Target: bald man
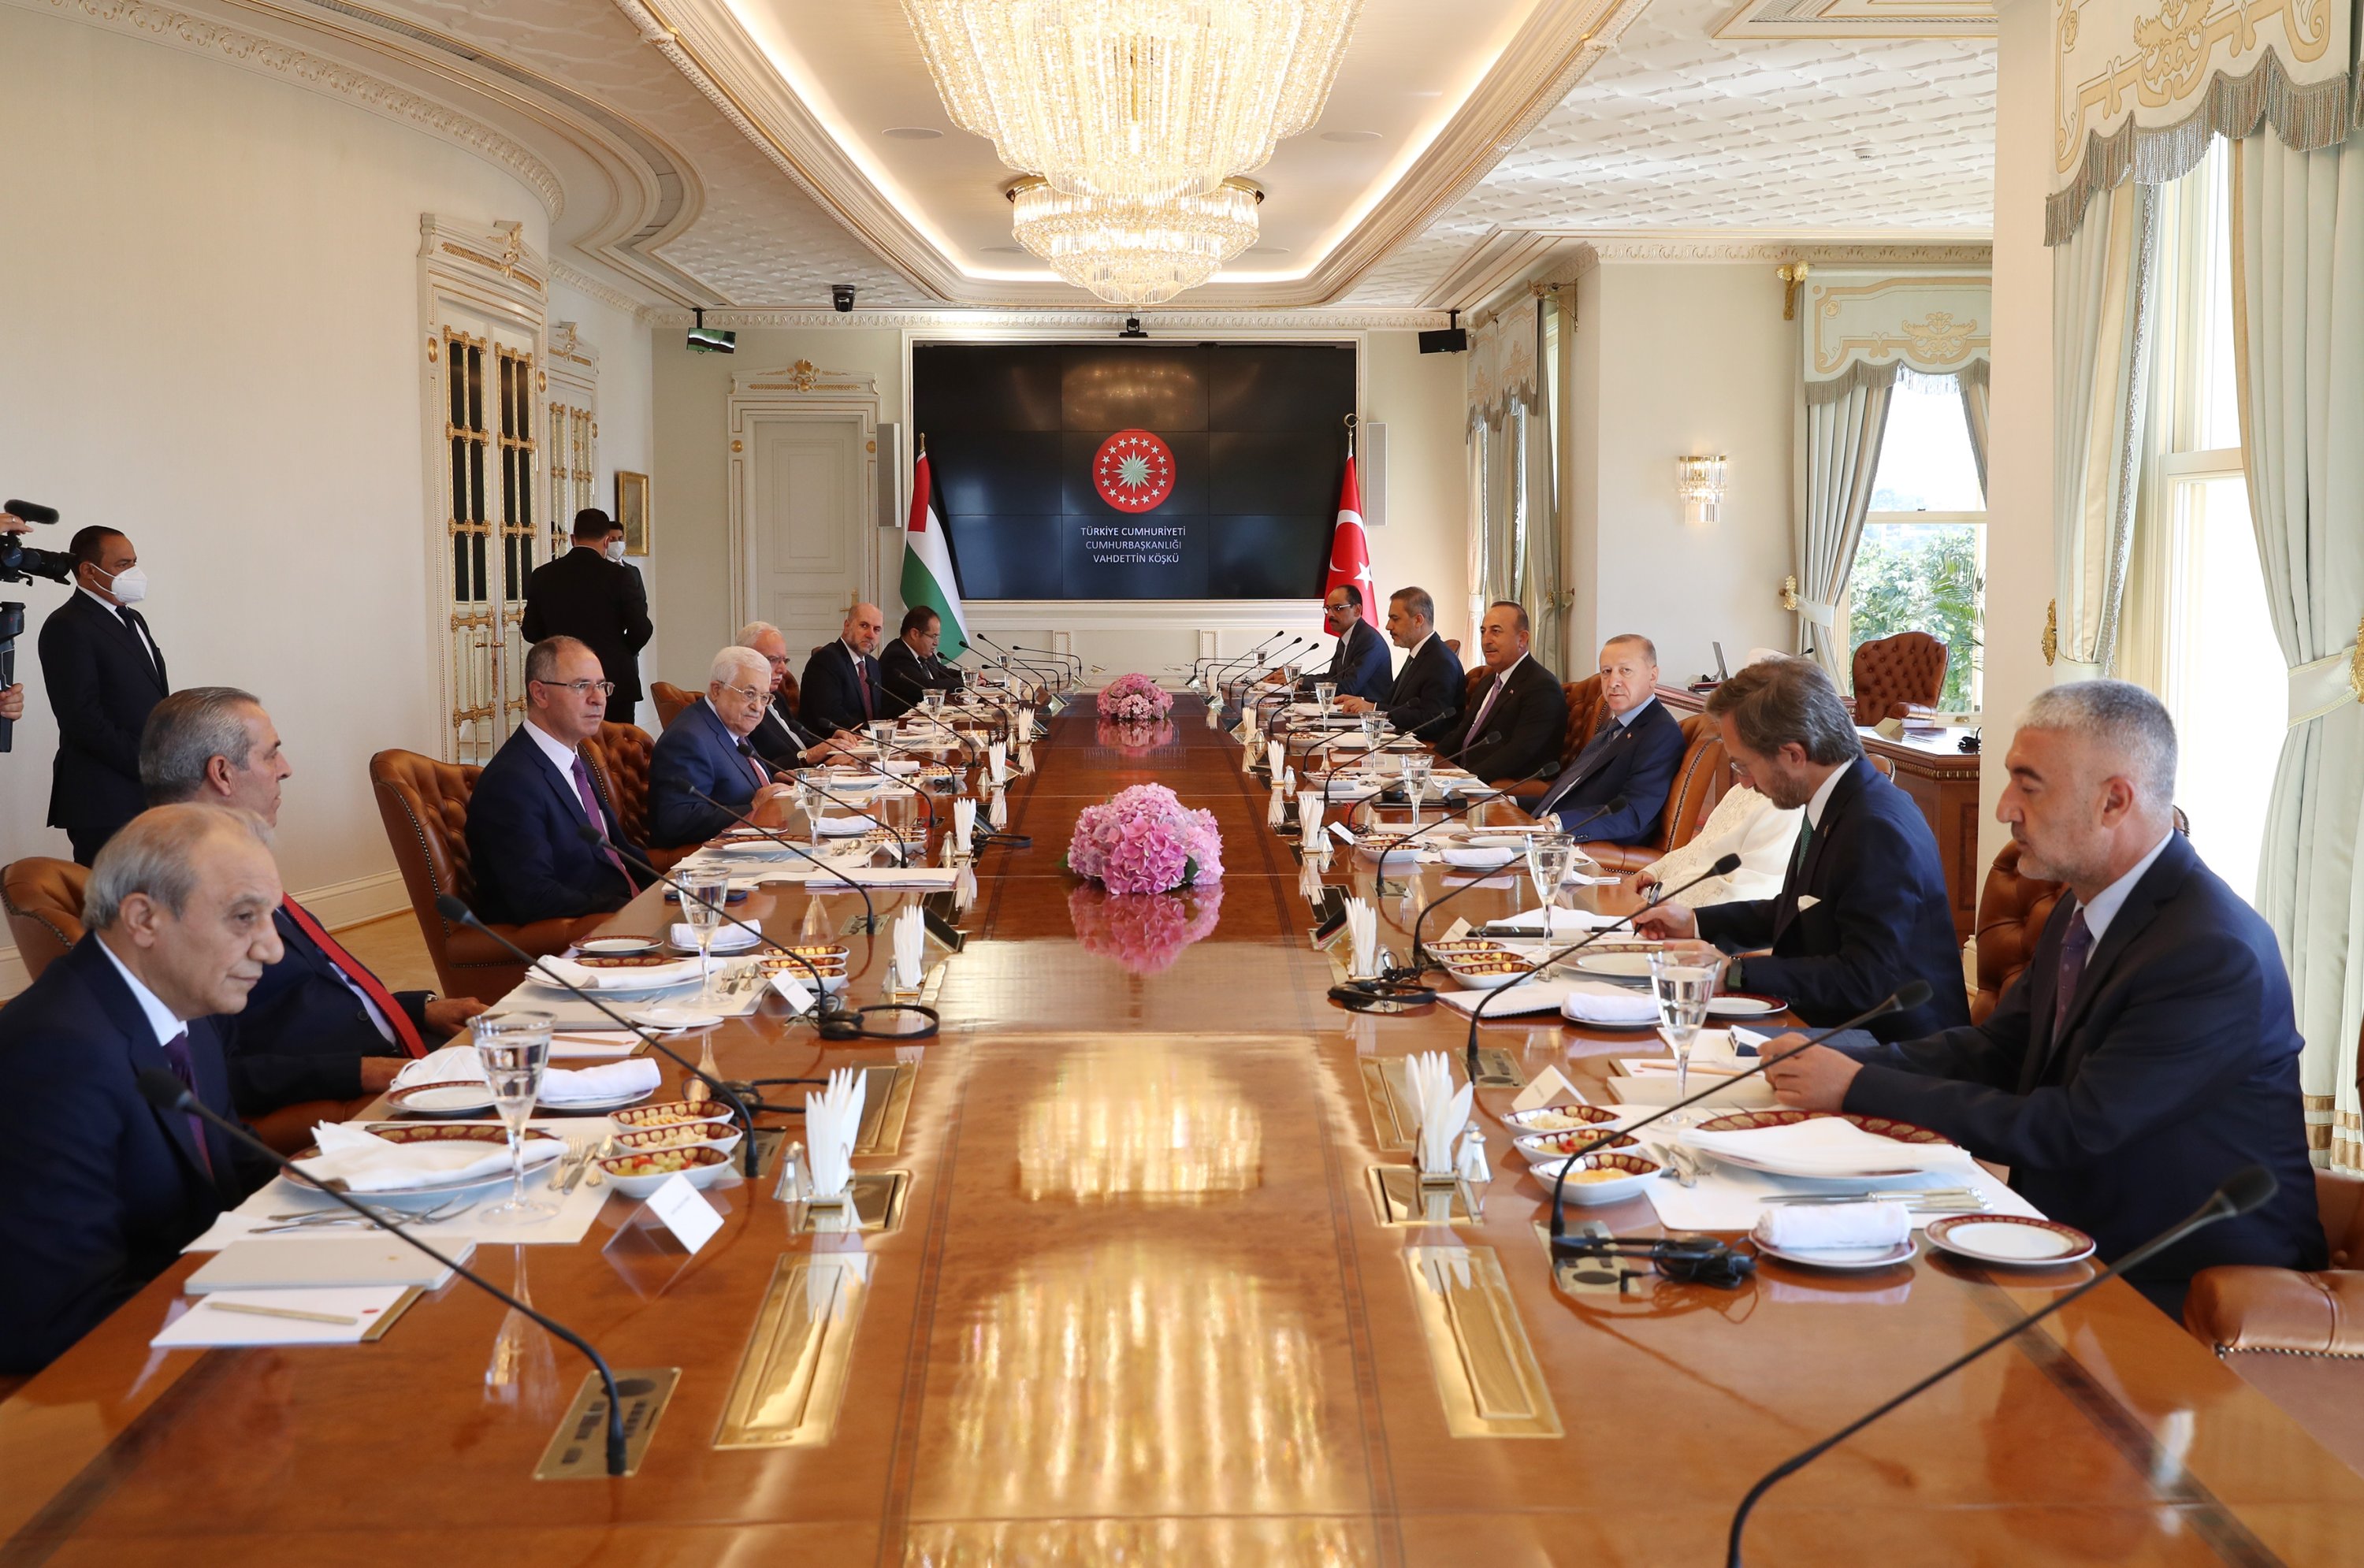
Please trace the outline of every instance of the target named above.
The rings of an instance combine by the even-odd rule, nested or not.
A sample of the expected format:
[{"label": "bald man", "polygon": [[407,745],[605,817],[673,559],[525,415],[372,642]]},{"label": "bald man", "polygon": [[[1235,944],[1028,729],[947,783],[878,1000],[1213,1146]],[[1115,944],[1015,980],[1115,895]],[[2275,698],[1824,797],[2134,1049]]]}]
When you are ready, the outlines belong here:
[{"label": "bald man", "polygon": [[800,715],[808,730],[825,736],[841,729],[859,730],[870,719],[890,717],[898,707],[882,684],[880,666],[875,655],[883,629],[883,616],[877,606],[864,603],[852,606],[843,621],[840,639],[815,651],[806,666],[801,679]]}]

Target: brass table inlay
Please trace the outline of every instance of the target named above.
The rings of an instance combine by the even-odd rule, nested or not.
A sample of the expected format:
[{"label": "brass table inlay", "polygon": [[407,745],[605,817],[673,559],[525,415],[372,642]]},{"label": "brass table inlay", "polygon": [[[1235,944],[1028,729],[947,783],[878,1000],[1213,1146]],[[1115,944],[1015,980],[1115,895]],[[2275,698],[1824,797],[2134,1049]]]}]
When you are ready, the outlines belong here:
[{"label": "brass table inlay", "polygon": [[848,1380],[852,1347],[866,1297],[868,1259],[861,1254],[788,1254],[779,1257],[728,1396],[714,1446],[718,1450],[817,1446],[831,1440]]},{"label": "brass table inlay", "polygon": [[863,1156],[893,1156],[900,1152],[903,1131],[914,1086],[917,1066],[913,1062],[864,1063],[864,1094],[862,1116],[853,1152]]},{"label": "brass table inlay", "polygon": [[851,1205],[815,1205],[808,1203],[797,1207],[793,1229],[799,1232],[886,1231],[898,1226],[910,1175],[903,1171],[855,1172],[850,1180]]},{"label": "brass table inlay", "polygon": [[[534,1470],[534,1479],[607,1479],[607,1400],[604,1384],[596,1371],[587,1374]],[[652,1440],[659,1419],[680,1378],[680,1368],[619,1369],[613,1373],[623,1405],[622,1417],[626,1451],[625,1476],[636,1474]]]},{"label": "brass table inlay", "polygon": [[1449,1431],[1456,1438],[1563,1436],[1562,1427],[1521,1321],[1496,1252],[1484,1247],[1412,1246],[1403,1254]]},{"label": "brass table inlay", "polygon": [[[1418,1127],[1404,1057],[1363,1057],[1359,1063],[1365,1095],[1371,1116],[1377,1149],[1383,1154],[1408,1153],[1413,1149]],[[1478,1083],[1485,1087],[1518,1087],[1525,1083],[1507,1048],[1481,1046],[1478,1052]],[[1460,1066],[1460,1053],[1455,1052],[1455,1066]]]},{"label": "brass table inlay", "polygon": [[1381,1226],[1399,1228],[1474,1222],[1478,1217],[1471,1212],[1466,1188],[1458,1180],[1449,1186],[1423,1186],[1415,1169],[1410,1164],[1387,1164],[1369,1168],[1368,1183]]}]

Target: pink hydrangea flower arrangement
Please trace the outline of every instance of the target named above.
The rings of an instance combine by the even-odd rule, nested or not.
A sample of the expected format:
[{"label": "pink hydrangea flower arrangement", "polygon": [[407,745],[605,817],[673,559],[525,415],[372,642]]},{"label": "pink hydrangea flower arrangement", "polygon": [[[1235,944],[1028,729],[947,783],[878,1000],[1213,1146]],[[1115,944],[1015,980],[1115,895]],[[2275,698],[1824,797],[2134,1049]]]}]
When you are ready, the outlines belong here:
[{"label": "pink hydrangea flower arrangement", "polygon": [[1172,967],[1186,948],[1210,935],[1218,924],[1223,884],[1216,883],[1179,895],[1112,894],[1096,886],[1080,886],[1071,891],[1068,906],[1079,945],[1088,952],[1112,960],[1129,973],[1139,975],[1155,974]]},{"label": "pink hydrangea flower arrangement", "polygon": [[1103,804],[1087,807],[1078,816],[1067,851],[1067,865],[1076,875],[1101,883],[1110,892],[1122,894],[1156,893],[1219,880],[1222,873],[1220,834],[1211,812],[1186,808],[1170,788],[1154,784],[1127,787]]},{"label": "pink hydrangea flower arrangement", "polygon": [[1128,673],[1109,684],[1098,695],[1098,714],[1104,718],[1130,722],[1146,722],[1164,718],[1171,709],[1173,697],[1144,674]]}]

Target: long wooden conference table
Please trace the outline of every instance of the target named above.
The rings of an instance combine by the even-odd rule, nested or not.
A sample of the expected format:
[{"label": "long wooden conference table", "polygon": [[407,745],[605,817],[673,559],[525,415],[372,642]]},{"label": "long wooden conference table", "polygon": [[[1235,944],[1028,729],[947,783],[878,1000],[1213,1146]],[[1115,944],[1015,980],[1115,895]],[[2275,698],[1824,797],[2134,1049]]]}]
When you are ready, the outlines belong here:
[{"label": "long wooden conference table", "polygon": [[[2083,1266],[2002,1280],[1930,1255],[1865,1279],[1765,1263],[1743,1290],[1645,1281],[1622,1293],[1556,1290],[1537,1229],[1548,1204],[1495,1120],[1516,1091],[1480,1092],[1496,1173],[1478,1218],[1382,1224],[1371,1172],[1405,1160],[1379,1084],[1388,1058],[1461,1045],[1458,1014],[1348,1015],[1325,997],[1337,971],[1312,945],[1301,869],[1231,742],[1187,706],[1147,745],[1098,732],[1087,704],[1059,718],[1009,795],[1009,824],[1032,848],[987,851],[963,951],[943,958],[930,989],[943,1033],[923,1046],[828,1045],[781,1016],[724,1026],[715,1053],[731,1076],[788,1076],[866,1062],[907,1093],[856,1168],[908,1175],[891,1229],[813,1235],[764,1180],[712,1189],[724,1229],[695,1256],[667,1248],[615,1196],[578,1246],[479,1249],[477,1264],[599,1345],[615,1367],[680,1369],[636,1475],[532,1478],[585,1370],[574,1353],[457,1280],[418,1305],[378,1343],[353,1348],[151,1351],[194,1258],[157,1282],[0,1408],[0,1562],[873,1563],[1717,1563],[1733,1507],[1756,1475],[2085,1275]],[[2134,1292],[2112,1283],[1777,1488],[1750,1526],[1752,1563],[2316,1563],[2364,1560],[2364,1482]],[[1121,918],[1059,864],[1076,812],[1126,784],[1161,780],[1221,821],[1226,872],[1221,888],[1174,900],[1163,923]],[[1556,1064],[1590,1092],[1634,1038],[1592,1037],[1547,1018],[1484,1030],[1522,1076]],[[783,937],[799,930],[807,895],[775,885],[748,906]],[[1330,869],[1396,917],[1401,892],[1350,854]],[[876,999],[887,944],[854,936],[854,999]],[[1645,1199],[1596,1212],[1623,1236],[1657,1234]],[[652,932],[668,917],[645,895],[614,926]],[[1513,896],[1489,889],[1460,900],[1474,920]]]}]

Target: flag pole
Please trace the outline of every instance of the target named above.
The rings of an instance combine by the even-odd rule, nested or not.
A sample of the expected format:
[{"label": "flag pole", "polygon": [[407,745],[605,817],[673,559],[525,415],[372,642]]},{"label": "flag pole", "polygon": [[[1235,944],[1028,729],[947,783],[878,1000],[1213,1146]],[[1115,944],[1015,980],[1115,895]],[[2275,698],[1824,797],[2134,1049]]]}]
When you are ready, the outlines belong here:
[{"label": "flag pole", "polygon": [[1351,412],[1343,417],[1347,434],[1347,456],[1350,461],[1355,457],[1355,431],[1359,417]]}]

